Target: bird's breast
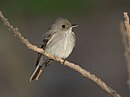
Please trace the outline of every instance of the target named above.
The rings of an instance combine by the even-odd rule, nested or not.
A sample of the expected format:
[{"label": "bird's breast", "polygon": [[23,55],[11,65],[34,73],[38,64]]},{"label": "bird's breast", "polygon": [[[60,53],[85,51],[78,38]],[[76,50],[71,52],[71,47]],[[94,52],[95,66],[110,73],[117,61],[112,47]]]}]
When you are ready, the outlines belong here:
[{"label": "bird's breast", "polygon": [[46,45],[45,51],[50,53],[58,57],[63,58],[67,58],[69,56],[73,49],[75,44],[75,36],[74,38],[73,33],[57,33],[53,38],[52,40],[51,38],[51,40],[47,46]]}]

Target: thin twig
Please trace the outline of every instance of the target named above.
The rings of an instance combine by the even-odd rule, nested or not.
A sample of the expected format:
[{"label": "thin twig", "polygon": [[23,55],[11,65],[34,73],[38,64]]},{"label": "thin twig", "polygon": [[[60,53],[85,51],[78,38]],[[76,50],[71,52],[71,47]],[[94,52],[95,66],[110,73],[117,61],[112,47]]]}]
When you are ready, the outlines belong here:
[{"label": "thin twig", "polygon": [[48,53],[44,52],[44,50],[40,48],[39,48],[36,46],[32,44],[26,39],[24,38],[18,30],[18,28],[14,28],[9,22],[3,15],[1,11],[0,14],[0,18],[6,27],[16,35],[16,37],[18,37],[23,44],[24,44],[30,49],[34,51],[42,54],[48,57],[49,57],[49,58],[61,63],[62,64],[76,71],[77,72],[78,72],[83,76],[86,78],[90,79],[92,81],[97,85],[103,90],[107,93],[112,97],[121,97],[117,92],[105,84],[105,82],[104,82],[99,78],[93,74],[86,70],[82,68],[78,65],[75,64],[68,61],[63,62],[65,61],[64,60],[60,58],[54,56]]},{"label": "thin twig", "polygon": [[129,97],[130,95],[130,29],[129,20],[128,13],[126,12],[124,12],[124,20],[125,18],[124,23],[122,22],[120,26],[120,28],[122,36],[122,40],[124,44],[125,48],[125,56],[127,64],[128,76],[128,81],[127,82],[129,90]]},{"label": "thin twig", "polygon": [[126,12],[124,12],[124,16],[125,20],[124,22],[126,30],[127,41],[128,45],[127,44],[128,48],[128,51],[130,51],[130,29],[129,20],[128,13]]}]

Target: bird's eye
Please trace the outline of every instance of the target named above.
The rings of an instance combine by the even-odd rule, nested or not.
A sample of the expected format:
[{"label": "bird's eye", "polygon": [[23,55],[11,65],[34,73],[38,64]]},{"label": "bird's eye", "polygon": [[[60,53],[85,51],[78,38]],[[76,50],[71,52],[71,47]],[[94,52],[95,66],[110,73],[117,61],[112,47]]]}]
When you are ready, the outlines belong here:
[{"label": "bird's eye", "polygon": [[65,28],[65,25],[62,25],[62,28]]}]

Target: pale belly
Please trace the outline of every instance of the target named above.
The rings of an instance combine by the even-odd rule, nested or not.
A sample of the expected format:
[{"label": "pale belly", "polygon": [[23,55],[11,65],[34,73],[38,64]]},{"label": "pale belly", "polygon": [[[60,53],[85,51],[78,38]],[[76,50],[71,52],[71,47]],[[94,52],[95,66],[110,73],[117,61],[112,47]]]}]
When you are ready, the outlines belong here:
[{"label": "pale belly", "polygon": [[61,35],[59,34],[53,38],[47,46],[46,45],[45,51],[54,55],[55,56],[62,58],[67,58],[71,53],[74,47],[75,43],[75,37],[71,34],[66,36],[65,34],[63,35],[62,33]]}]

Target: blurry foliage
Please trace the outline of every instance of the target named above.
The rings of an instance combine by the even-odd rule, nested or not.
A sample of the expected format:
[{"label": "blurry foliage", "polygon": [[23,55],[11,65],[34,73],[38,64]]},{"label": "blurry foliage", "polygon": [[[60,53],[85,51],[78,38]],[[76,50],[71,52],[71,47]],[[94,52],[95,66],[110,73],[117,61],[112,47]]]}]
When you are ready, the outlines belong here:
[{"label": "blurry foliage", "polygon": [[8,11],[8,14],[13,12],[15,14],[20,15],[20,12],[22,12],[27,15],[41,15],[50,14],[48,15],[59,13],[84,13],[85,10],[86,14],[88,12],[98,7],[96,6],[100,4],[102,0],[97,0],[99,1],[95,0],[0,0],[0,6],[3,11]]}]

